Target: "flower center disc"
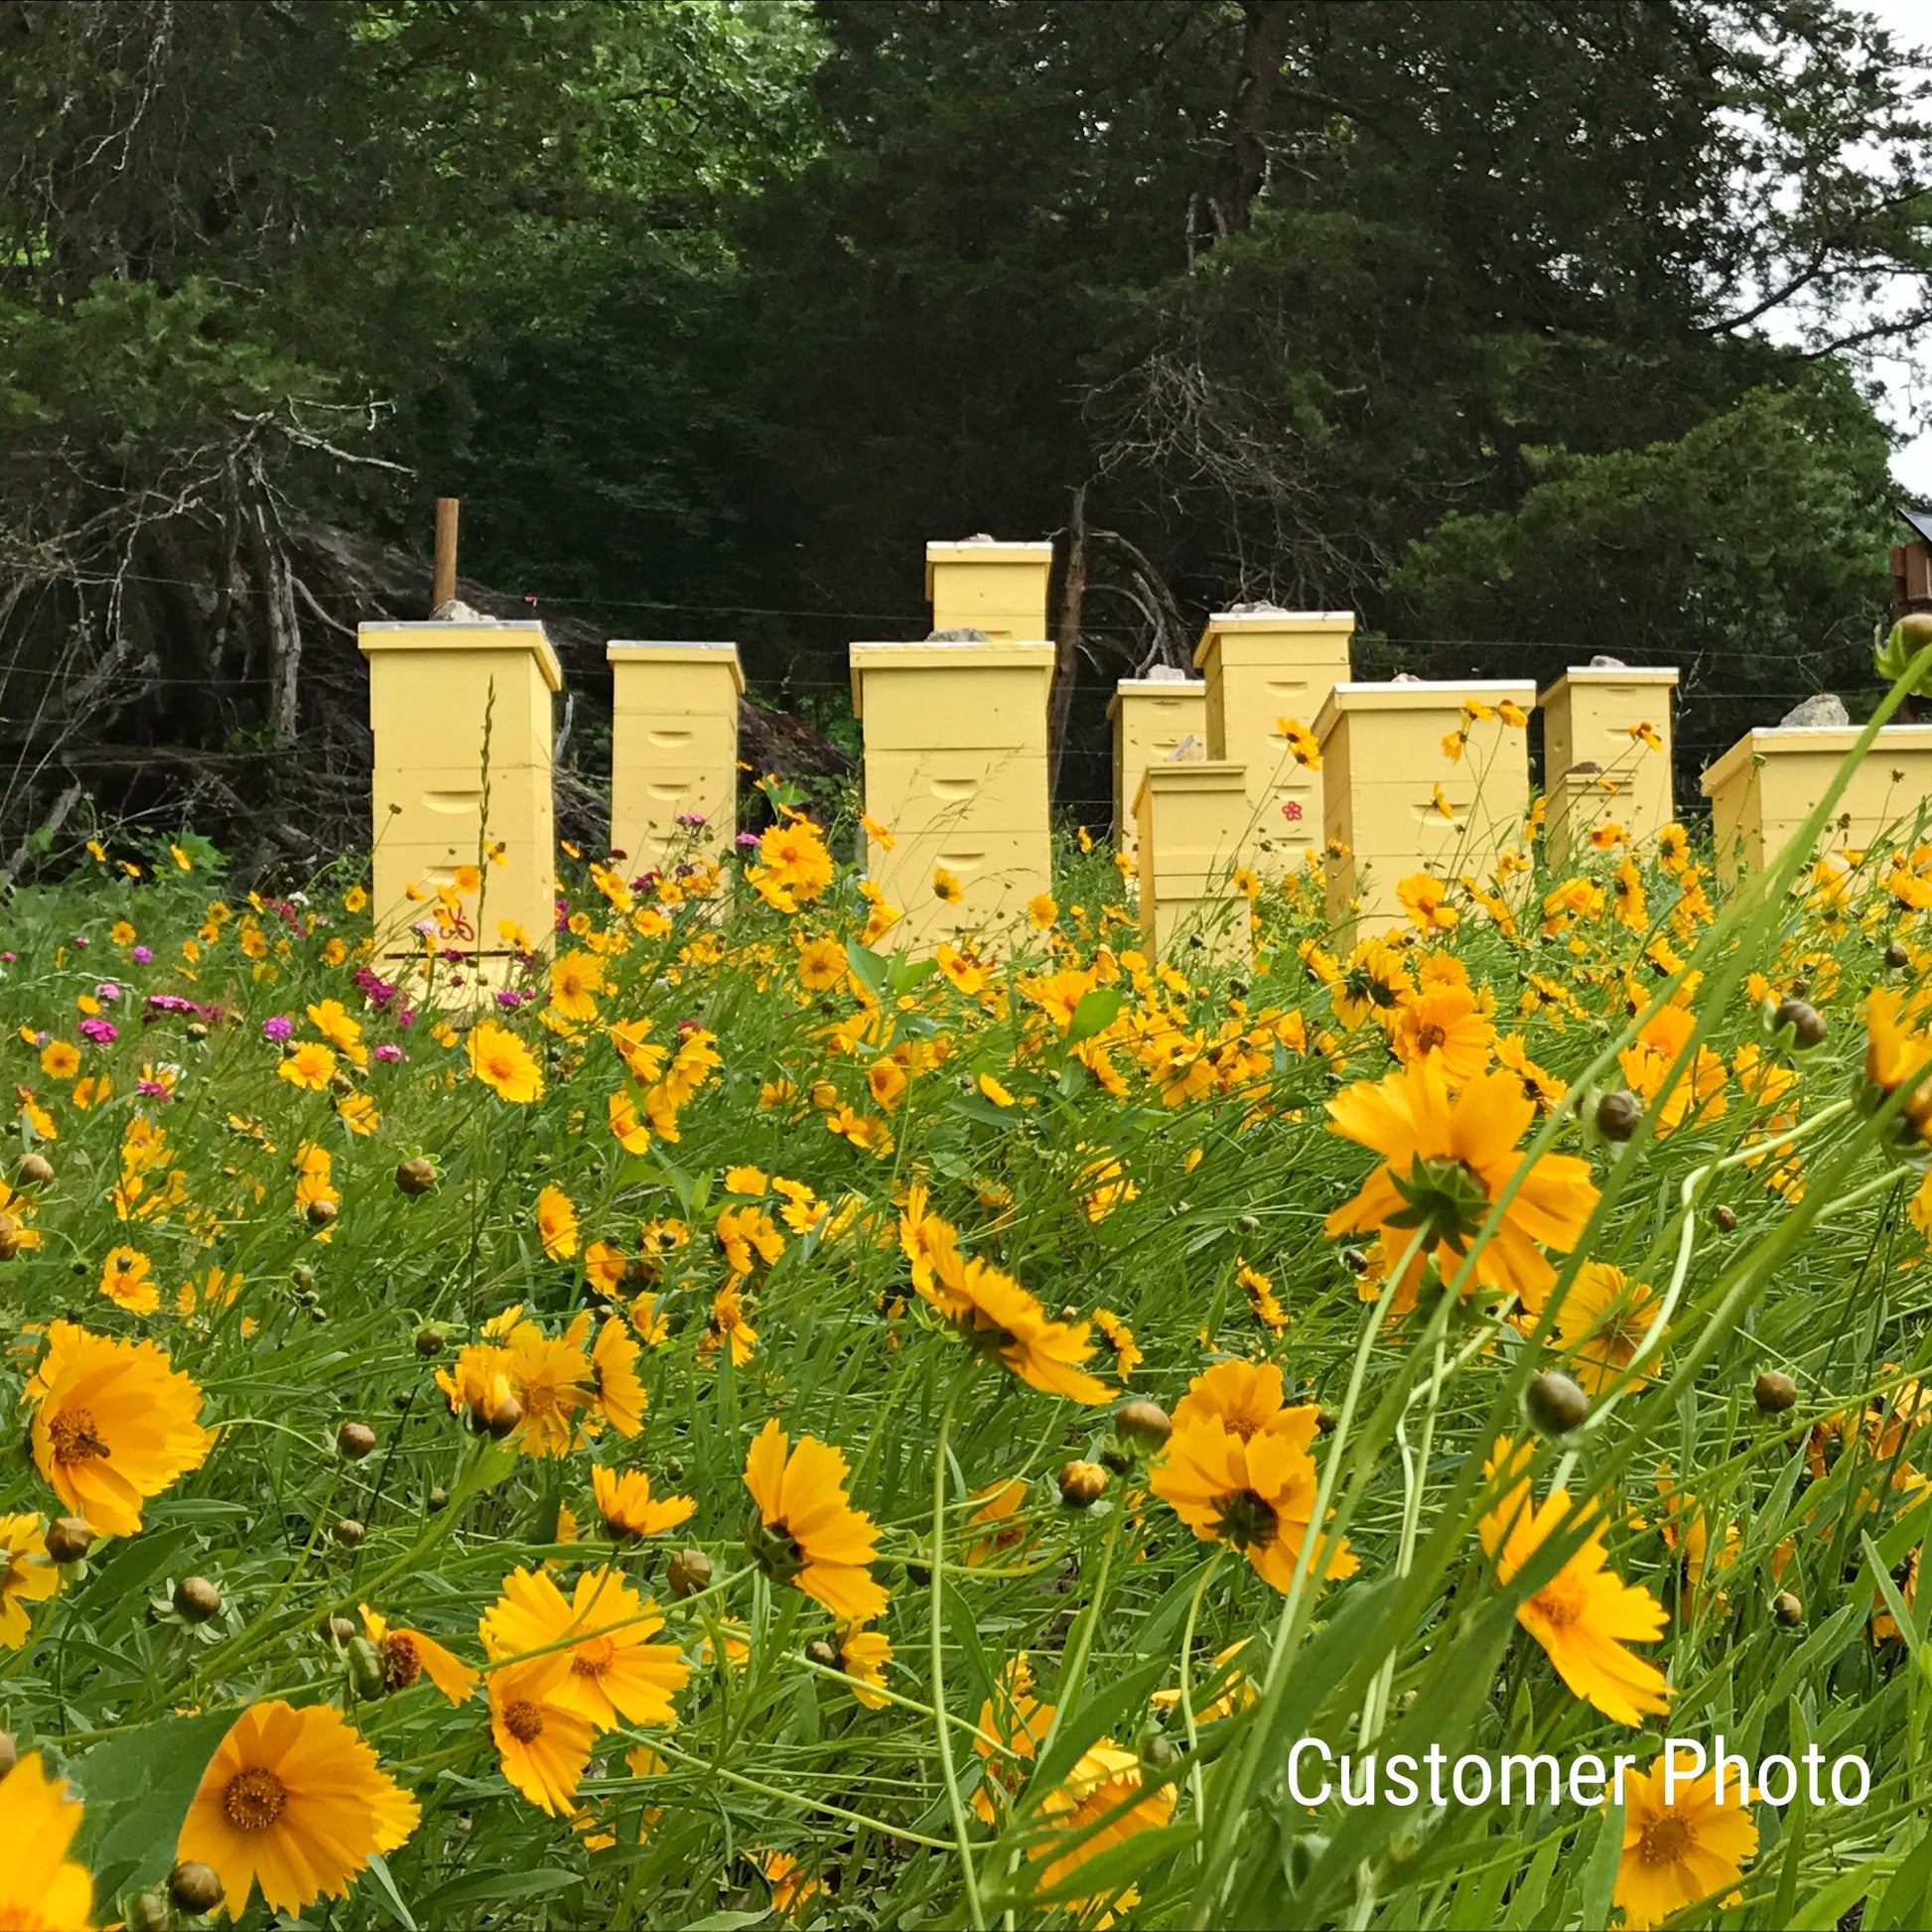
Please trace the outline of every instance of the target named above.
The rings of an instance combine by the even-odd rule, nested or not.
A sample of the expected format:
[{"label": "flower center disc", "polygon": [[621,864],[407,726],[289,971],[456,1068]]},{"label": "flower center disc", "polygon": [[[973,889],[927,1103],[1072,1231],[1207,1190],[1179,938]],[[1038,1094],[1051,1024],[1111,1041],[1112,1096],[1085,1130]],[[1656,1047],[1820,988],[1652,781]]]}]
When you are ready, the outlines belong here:
[{"label": "flower center disc", "polygon": [[1689,1848],[1689,1831],[1683,1821],[1676,1817],[1667,1815],[1654,1821],[1645,1829],[1640,1842],[1641,1855],[1648,1864],[1667,1864],[1679,1862]]},{"label": "flower center disc", "polygon": [[422,1664],[416,1644],[409,1635],[397,1632],[384,1637],[381,1647],[384,1686],[391,1692],[406,1688],[414,1683],[421,1674]]},{"label": "flower center disc", "polygon": [[599,1635],[579,1644],[574,1648],[571,1667],[574,1674],[595,1679],[600,1678],[611,1668],[616,1656],[616,1645],[610,1637]]},{"label": "flower center disc", "polygon": [[95,1433],[95,1421],[90,1412],[82,1407],[63,1410],[50,1424],[49,1435],[56,1461],[64,1464],[108,1457],[111,1451]]},{"label": "flower center disc", "polygon": [[249,1766],[236,1773],[227,1783],[222,1796],[223,1811],[231,1824],[241,1831],[260,1831],[271,1827],[283,1813],[287,1803],[287,1788],[275,1773],[264,1768]]},{"label": "flower center disc", "polygon": [[540,1735],[545,1727],[542,1710],[532,1701],[520,1699],[507,1704],[503,1714],[503,1726],[519,1743],[528,1744]]}]

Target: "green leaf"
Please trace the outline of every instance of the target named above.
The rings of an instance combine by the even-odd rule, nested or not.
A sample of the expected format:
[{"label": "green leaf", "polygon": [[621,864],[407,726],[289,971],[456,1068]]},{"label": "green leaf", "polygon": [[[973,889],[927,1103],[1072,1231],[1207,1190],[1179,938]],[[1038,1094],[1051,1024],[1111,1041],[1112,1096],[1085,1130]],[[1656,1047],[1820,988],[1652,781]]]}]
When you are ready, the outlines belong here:
[{"label": "green leaf", "polygon": [[76,1854],[95,1875],[97,1901],[108,1901],[130,1889],[161,1881],[174,1863],[182,1824],[209,1759],[236,1718],[232,1709],[185,1717],[169,1716],[102,1742],[76,1755],[67,1768],[75,1792],[86,1804]]},{"label": "green leaf", "polygon": [[886,958],[855,941],[847,941],[846,952],[849,966],[854,976],[874,1000],[882,1002],[887,993],[890,964]]},{"label": "green leaf", "polygon": [[1624,1807],[1612,1798],[1597,1826],[1583,1877],[1583,1924],[1587,1925],[1607,1925],[1611,1899],[1620,1861],[1624,1826]]},{"label": "green leaf", "polygon": [[533,1897],[582,1883],[582,1874],[557,1867],[541,1867],[534,1870],[499,1870],[481,1873],[455,1882],[424,1901],[421,1908],[427,1924],[447,1924],[455,1906]]},{"label": "green leaf", "polygon": [[1094,987],[1083,995],[1075,1007],[1066,1037],[1068,1046],[1075,1045],[1103,1031],[1117,1018],[1125,998],[1119,987]]},{"label": "green leaf", "polygon": [[385,1858],[380,1854],[370,1854],[368,1869],[376,1889],[394,1913],[406,1932],[420,1932],[418,1925],[402,1897],[388,1868]]}]

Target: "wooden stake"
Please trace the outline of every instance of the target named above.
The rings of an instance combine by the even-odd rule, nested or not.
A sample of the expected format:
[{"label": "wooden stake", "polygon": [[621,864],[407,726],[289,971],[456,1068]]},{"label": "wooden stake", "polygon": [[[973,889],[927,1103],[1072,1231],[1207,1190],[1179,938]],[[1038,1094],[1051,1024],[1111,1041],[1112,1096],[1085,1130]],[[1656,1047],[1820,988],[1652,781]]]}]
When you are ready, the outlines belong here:
[{"label": "wooden stake", "polygon": [[431,614],[455,598],[457,578],[458,534],[460,499],[440,496],[436,501],[435,522],[435,559]]}]

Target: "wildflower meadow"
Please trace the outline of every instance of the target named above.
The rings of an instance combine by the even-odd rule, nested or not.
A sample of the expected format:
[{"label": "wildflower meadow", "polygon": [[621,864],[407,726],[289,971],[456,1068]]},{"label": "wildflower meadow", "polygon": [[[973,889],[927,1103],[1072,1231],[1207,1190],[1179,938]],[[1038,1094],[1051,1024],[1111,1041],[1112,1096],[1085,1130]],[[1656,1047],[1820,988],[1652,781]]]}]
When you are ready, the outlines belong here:
[{"label": "wildflower meadow", "polygon": [[1931,1506],[1927,1243],[1932,1231],[1932,830],[1909,817],[1867,849],[1816,851],[1833,799],[1775,867],[1721,890],[1709,848],[1676,824],[1641,846],[1602,824],[1572,871],[1548,866],[1536,807],[1491,874],[1404,881],[1405,928],[1358,941],[1327,926],[1316,852],[1287,878],[1242,877],[1251,944],[1147,955],[1122,866],[1080,835],[1019,932],[902,952],[894,907],[846,857],[857,823],[765,780],[766,831],[649,876],[566,846],[551,941],[482,979],[450,934],[490,930],[491,854],[421,896],[424,935],[379,947],[356,860],[284,897],[239,890],[204,840],[95,841],[69,880],[16,892],[0,919],[0,1023],[12,1116],[0,1202],[0,1401],[13,1421],[0,1476],[0,1925],[366,1927],[796,1926],[1907,1927],[1932,1909],[1926,1743],[1932,1665],[1917,1570]]}]

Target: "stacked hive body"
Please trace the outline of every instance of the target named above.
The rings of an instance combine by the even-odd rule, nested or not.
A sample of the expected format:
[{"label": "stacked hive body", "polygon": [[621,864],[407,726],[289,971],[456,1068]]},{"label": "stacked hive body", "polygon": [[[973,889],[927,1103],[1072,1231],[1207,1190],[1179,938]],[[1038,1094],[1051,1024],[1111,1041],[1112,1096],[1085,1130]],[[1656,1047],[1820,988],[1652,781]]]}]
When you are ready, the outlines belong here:
[{"label": "stacked hive body", "polygon": [[1143,777],[1150,767],[1164,762],[1190,738],[1205,746],[1205,685],[1174,674],[1170,677],[1120,680],[1108,708],[1113,729],[1114,820],[1119,849],[1130,861],[1136,857],[1138,842],[1138,801]]},{"label": "stacked hive body", "polygon": [[1186,759],[1148,765],[1136,796],[1137,871],[1143,943],[1155,956],[1173,957],[1177,942],[1199,939],[1207,957],[1244,962],[1248,955],[1249,903],[1234,884],[1238,842],[1246,820],[1246,772],[1241,765],[1225,760]]},{"label": "stacked hive body", "polygon": [[456,889],[459,868],[477,867],[483,887],[461,897],[460,925],[438,935],[438,948],[462,951],[477,968],[506,963],[524,942],[534,949],[546,945],[554,923],[555,889],[552,784],[552,694],[561,688],[561,670],[540,622],[363,623],[357,637],[369,668],[373,822],[372,913],[383,957],[393,959],[423,951],[410,925],[430,915],[437,888]]},{"label": "stacked hive body", "polygon": [[[1774,863],[1823,796],[1862,734],[1858,727],[1760,729],[1746,734],[1702,774],[1702,791],[1711,800],[1719,873],[1725,882]],[[1819,841],[1820,854],[1861,850],[1887,836],[1910,841],[1916,835],[1932,792],[1932,726],[1884,727],[1853,775]]]},{"label": "stacked hive body", "polygon": [[1349,675],[1353,618],[1347,613],[1241,612],[1211,616],[1193,657],[1204,676],[1207,758],[1244,767],[1243,860],[1273,874],[1292,870],[1320,839],[1324,816],[1322,772],[1297,762],[1282,724],[1285,720],[1311,730],[1331,690]]},{"label": "stacked hive body", "polygon": [[966,933],[990,934],[1019,921],[1031,897],[1048,891],[1051,876],[1047,771],[1047,708],[1055,651],[1043,638],[1050,545],[971,542],[929,545],[927,567],[935,630],[970,629],[986,632],[987,640],[853,644],[850,653],[854,706],[863,726],[866,814],[892,838],[868,840],[868,872],[904,918],[894,930],[895,943],[919,951]]},{"label": "stacked hive body", "polygon": [[[1471,874],[1487,887],[1501,849],[1520,834],[1528,806],[1529,780],[1526,730],[1494,714],[1506,703],[1525,716],[1536,700],[1533,683],[1512,681],[1341,683],[1330,693],[1317,722],[1324,785],[1328,913],[1332,921],[1368,932],[1384,931],[1406,917],[1396,890],[1402,879],[1423,871],[1445,881]],[[1444,742],[1462,733],[1460,758],[1450,760]],[[1491,714],[1468,723],[1471,704]]]},{"label": "stacked hive body", "polygon": [[1675,817],[1672,783],[1672,693],[1679,680],[1676,669],[1594,665],[1572,668],[1539,699],[1544,718],[1546,790],[1549,801],[1545,843],[1553,865],[1564,866],[1597,826],[1615,824],[1632,845],[1650,840]]},{"label": "stacked hive body", "polygon": [[606,647],[613,674],[612,851],[622,854],[625,877],[660,870],[681,860],[724,853],[735,837],[739,705],[745,685],[736,647],[729,643],[613,642]]},{"label": "stacked hive body", "polygon": [[1046,638],[1046,601],[1052,553],[1050,542],[1008,543],[977,537],[954,542],[928,542],[925,561],[925,594],[931,606],[933,630],[975,629],[994,643],[1035,642]]}]

